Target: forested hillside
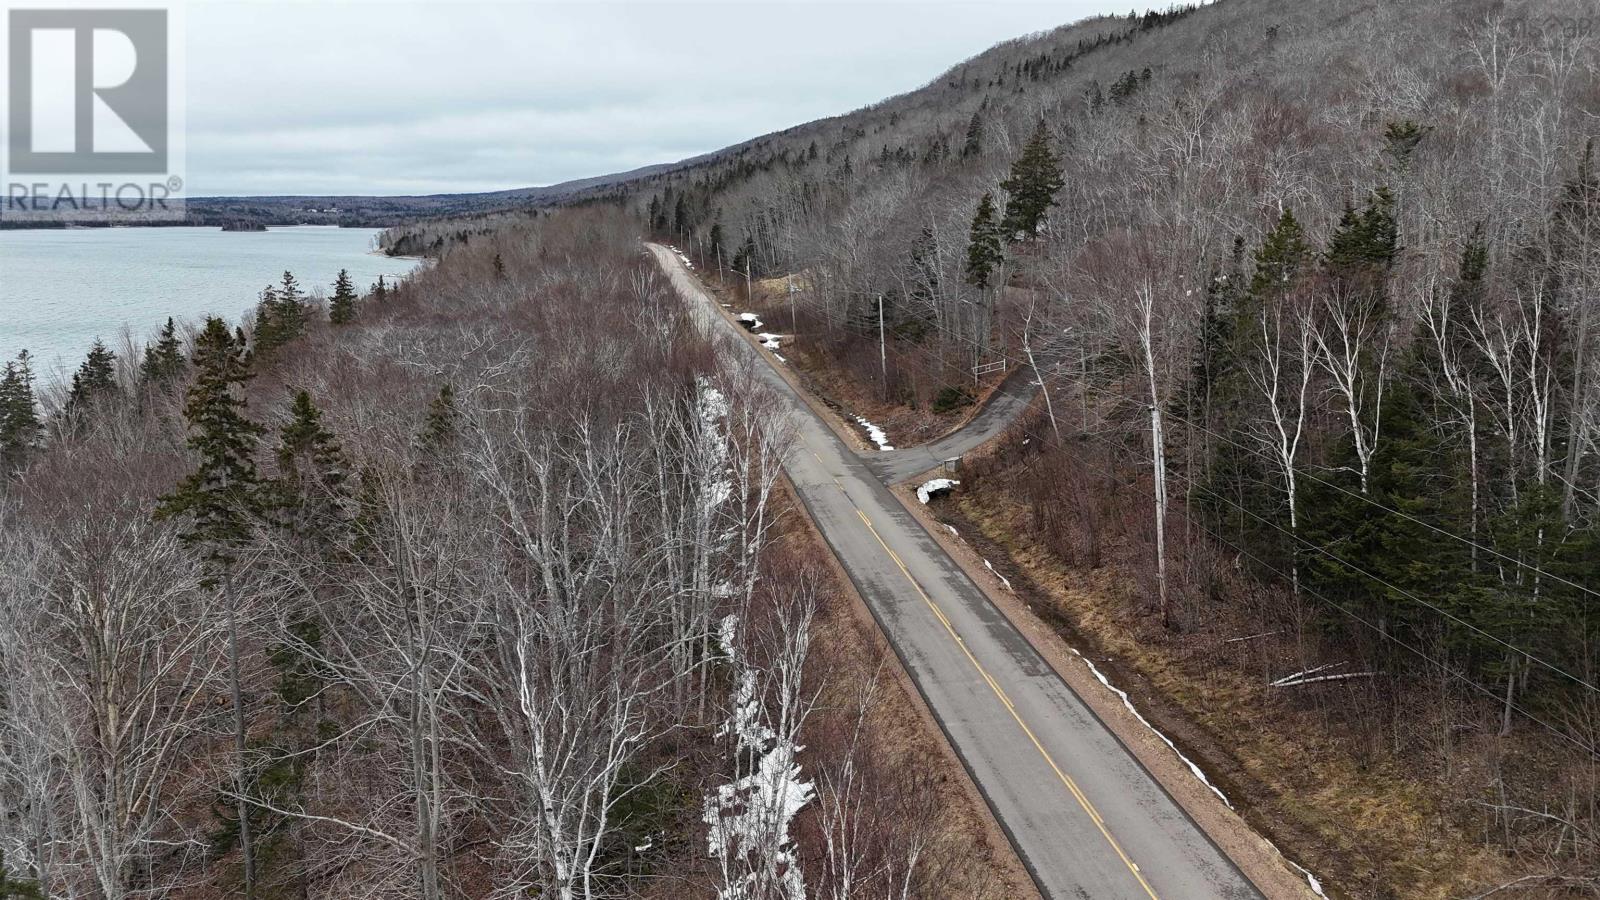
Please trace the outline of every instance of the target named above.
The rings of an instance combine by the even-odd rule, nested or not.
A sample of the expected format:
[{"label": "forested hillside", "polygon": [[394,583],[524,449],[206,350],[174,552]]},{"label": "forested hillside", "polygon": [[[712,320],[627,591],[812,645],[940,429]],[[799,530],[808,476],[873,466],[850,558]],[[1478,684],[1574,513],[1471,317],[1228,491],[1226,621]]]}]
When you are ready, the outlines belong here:
[{"label": "forested hillside", "polygon": [[861,624],[778,480],[786,430],[759,387],[697,331],[656,266],[638,253],[637,226],[616,212],[582,211],[505,224],[489,238],[453,241],[434,266],[361,295],[342,277],[326,306],[289,276],[265,292],[251,323],[170,324],[133,361],[97,344],[67,389],[38,398],[25,362],[7,364],[0,396],[0,898],[797,897],[847,884],[852,897],[1010,897],[1018,885],[972,799],[946,788],[961,773],[893,680],[880,681],[884,650]]},{"label": "forested hillside", "polygon": [[[1371,896],[1443,896],[1481,889],[1508,858],[1524,889],[1588,885],[1600,858],[1593,759],[1600,737],[1600,359],[1600,171],[1592,148],[1600,102],[1595,10],[1582,3],[1289,3],[1225,0],[1209,6],[1089,21],[997,46],[903,97],[748,142],[696,167],[647,179],[613,195],[737,291],[778,277],[746,300],[796,332],[817,378],[854,381],[862,398],[906,410],[934,410],[1021,365],[1036,368],[1044,395],[993,457],[970,463],[962,510],[990,515],[988,534],[1044,582],[1066,572],[1118,571],[1124,636],[1202,681],[1238,674],[1288,731],[1306,712],[1318,730],[1301,736],[1358,770],[1390,770],[1427,799],[1431,826],[1414,833],[1371,813],[1312,811],[1274,787],[1254,818],[1269,833],[1327,847],[1326,865],[1351,867],[1341,887]],[[1430,830],[1488,850],[1479,872],[1409,843]],[[1255,720],[1208,710],[1210,733],[1256,729]]]}]

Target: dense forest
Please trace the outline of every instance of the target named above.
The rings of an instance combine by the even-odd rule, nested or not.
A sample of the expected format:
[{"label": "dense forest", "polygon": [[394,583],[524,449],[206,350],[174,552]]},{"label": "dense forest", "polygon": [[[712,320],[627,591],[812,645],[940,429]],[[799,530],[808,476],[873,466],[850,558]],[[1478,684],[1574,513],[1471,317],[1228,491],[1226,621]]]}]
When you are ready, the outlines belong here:
[{"label": "dense forest", "polygon": [[[1027,514],[1025,530],[1068,570],[1118,562],[1135,580],[1142,642],[1216,652],[1215,666],[1267,666],[1302,707],[1339,710],[1322,720],[1352,754],[1376,744],[1401,768],[1455,780],[1463,767],[1485,766],[1443,804],[1486,846],[1521,853],[1558,875],[1600,865],[1593,758],[1600,741],[1600,386],[1600,173],[1592,145],[1600,102],[1594,10],[1577,3],[1224,3],[1094,20],[1000,45],[901,98],[749,142],[695,168],[657,176],[612,195],[740,294],[768,277],[801,289],[742,301],[802,304],[796,327],[824,361],[885,405],[936,411],[951,391],[973,392],[975,373],[1032,367],[1044,389],[1032,415],[966,478],[965,492],[1003,492]],[[1243,664],[1224,638],[1271,647]],[[879,375],[880,309],[887,322],[887,363]]]}]

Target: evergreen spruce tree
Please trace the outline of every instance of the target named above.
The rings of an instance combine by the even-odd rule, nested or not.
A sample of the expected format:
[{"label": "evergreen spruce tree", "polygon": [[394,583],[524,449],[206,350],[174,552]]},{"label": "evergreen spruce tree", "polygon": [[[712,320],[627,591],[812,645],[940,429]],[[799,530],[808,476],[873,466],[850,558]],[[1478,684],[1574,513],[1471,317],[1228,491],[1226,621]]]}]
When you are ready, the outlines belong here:
[{"label": "evergreen spruce tree", "polygon": [[1086,99],[1089,105],[1091,114],[1097,114],[1102,111],[1105,105],[1105,98],[1100,84],[1097,79],[1090,83],[1089,87],[1085,93]]},{"label": "evergreen spruce tree", "polygon": [[970,158],[981,154],[984,133],[983,124],[980,112],[974,112],[965,134],[965,140],[961,154],[962,158]]},{"label": "evergreen spruce tree", "polygon": [[724,242],[725,238],[721,222],[715,222],[712,226],[709,238],[710,243],[709,250],[712,258],[721,262],[725,256]]},{"label": "evergreen spruce tree", "polygon": [[257,305],[254,348],[255,353],[268,354],[303,334],[307,319],[307,306],[302,292],[293,274],[286,270],[279,285],[265,288]]},{"label": "evergreen spruce tree", "polygon": [[1398,228],[1394,213],[1394,199],[1388,188],[1377,188],[1363,210],[1358,211],[1353,207],[1347,207],[1329,240],[1329,244],[1324,256],[1325,267],[1342,291],[1355,291],[1370,307],[1369,312],[1380,316],[1387,312],[1386,286],[1389,269],[1398,252]]},{"label": "evergreen spruce tree", "polygon": [[[1282,305],[1311,270],[1314,255],[1294,214],[1286,209],[1263,238],[1249,265],[1243,262],[1243,241],[1236,244],[1240,260],[1233,278],[1207,292],[1229,308],[1204,324],[1203,339],[1213,350],[1207,366],[1211,389],[1207,397],[1215,434],[1229,435],[1254,426],[1266,405],[1246,370],[1261,354],[1261,316],[1291,318]],[[1269,569],[1293,573],[1299,548],[1290,530],[1282,478],[1268,456],[1225,439],[1214,444],[1201,506],[1236,542]],[[1288,357],[1281,362],[1287,366],[1312,365],[1311,361]],[[1305,503],[1302,489],[1298,507]]]},{"label": "evergreen spruce tree", "polygon": [[688,229],[689,214],[687,209],[685,195],[680,194],[674,206],[673,223],[674,233],[680,236],[685,235]]},{"label": "evergreen spruce tree", "polygon": [[[1262,245],[1255,257],[1255,266],[1248,288],[1248,296],[1258,303],[1273,302],[1290,289],[1293,283],[1302,273],[1312,254],[1302,228],[1291,211],[1285,210],[1271,231],[1264,237]],[[1249,317],[1253,319],[1253,311],[1249,311]]]},{"label": "evergreen spruce tree", "polygon": [[357,297],[347,270],[341,269],[337,275],[329,305],[329,316],[331,324],[342,325],[352,322],[356,317],[356,309]]},{"label": "evergreen spruce tree", "polygon": [[1411,120],[1389,122],[1385,129],[1385,151],[1392,160],[1391,165],[1394,171],[1403,178],[1409,170],[1412,157],[1417,147],[1431,130]]},{"label": "evergreen spruce tree", "polygon": [[294,275],[286,269],[277,292],[277,317],[285,342],[295,339],[303,332],[306,321],[306,306],[304,296]]},{"label": "evergreen spruce tree", "polygon": [[1436,618],[1416,597],[1438,600],[1458,595],[1468,584],[1471,567],[1466,546],[1443,533],[1465,534],[1468,503],[1463,494],[1463,479],[1452,476],[1463,468],[1458,449],[1449,445],[1434,425],[1432,413],[1415,388],[1425,355],[1420,344],[1405,354],[1398,374],[1385,389],[1384,438],[1372,459],[1367,496],[1359,493],[1353,445],[1340,441],[1329,458],[1329,473],[1306,485],[1304,535],[1308,543],[1325,551],[1303,553],[1308,583],[1314,593],[1344,605],[1376,624],[1382,634],[1416,642]]},{"label": "evergreen spruce tree", "polygon": [[749,267],[753,274],[756,270],[755,259],[757,247],[753,236],[748,236],[734,256],[730,266],[736,271],[742,273]]},{"label": "evergreen spruce tree", "polygon": [[41,428],[34,391],[30,355],[24,349],[13,362],[8,360],[0,377],[0,477],[19,470],[34,445]]},{"label": "evergreen spruce tree", "polygon": [[[277,715],[271,731],[255,749],[260,764],[252,774],[252,791],[268,805],[286,809],[303,803],[304,776],[315,754],[318,730],[326,726],[312,711],[318,709],[329,674],[320,662],[324,622],[314,598],[328,587],[327,578],[304,581],[308,593],[288,595],[284,601],[284,633],[267,657],[277,673]],[[347,552],[350,497],[346,482],[347,466],[341,448],[307,391],[298,391],[290,403],[290,420],[280,428],[276,476],[267,486],[267,504],[277,525],[283,529],[301,557],[342,560]],[[270,813],[262,806],[252,812],[263,870],[297,863],[305,854],[302,823],[290,817]],[[236,833],[226,829],[214,838],[221,847],[231,842]]]},{"label": "evergreen spruce tree", "polygon": [[162,499],[157,511],[158,518],[184,517],[189,525],[183,540],[202,549],[211,568],[213,582],[232,559],[233,552],[247,537],[261,507],[261,485],[254,458],[258,440],[265,428],[245,416],[245,401],[238,389],[251,377],[241,348],[221,318],[212,317],[196,340],[194,362],[198,374],[188,393],[184,413],[190,429],[187,445],[199,458],[198,468],[180,483],[175,491]]},{"label": "evergreen spruce tree", "polygon": [[118,389],[115,372],[116,354],[107,348],[101,340],[96,339],[84,361],[74,374],[65,406],[68,416],[80,416],[85,414],[97,403],[116,394]]},{"label": "evergreen spruce tree", "polygon": [[174,320],[169,317],[154,344],[146,347],[140,369],[141,380],[147,385],[173,381],[182,376],[188,365],[181,342],[177,335]]},{"label": "evergreen spruce tree", "polygon": [[237,838],[243,862],[244,893],[247,899],[255,897],[255,850],[252,821],[255,805],[248,799],[256,783],[247,761],[247,738],[240,679],[239,627],[236,600],[226,585],[237,551],[248,539],[262,509],[262,490],[254,458],[258,440],[265,428],[245,416],[245,400],[238,390],[251,375],[243,348],[220,318],[209,318],[195,345],[196,380],[189,390],[184,412],[190,429],[188,446],[200,458],[196,470],[160,501],[155,514],[160,519],[182,517],[189,527],[181,535],[185,543],[200,549],[206,564],[205,584],[222,592],[227,614],[228,652],[236,761],[234,784]]},{"label": "evergreen spruce tree", "polygon": [[1018,235],[1027,238],[1036,236],[1050,207],[1055,204],[1055,195],[1065,186],[1059,163],[1050,146],[1048,132],[1042,119],[1019,157],[1012,165],[1009,177],[999,185],[1009,194],[1001,227],[1008,239],[1015,240]]},{"label": "evergreen spruce tree", "polygon": [[981,198],[971,226],[966,268],[966,278],[969,284],[982,289],[987,287],[993,271],[1003,260],[1002,239],[1000,227],[995,221],[995,207],[991,193],[985,193]]},{"label": "evergreen spruce tree", "polygon": [[418,437],[418,445],[425,455],[436,458],[445,454],[453,445],[455,441],[457,413],[452,386],[447,383],[441,387],[437,395],[430,403],[423,427]]},{"label": "evergreen spruce tree", "polygon": [[378,281],[374,284],[370,290],[370,298],[380,304],[386,299],[388,292],[386,285],[384,276],[380,275]]},{"label": "evergreen spruce tree", "polygon": [[349,496],[345,484],[348,474],[346,461],[337,439],[323,424],[321,411],[316,407],[307,391],[298,391],[291,404],[289,422],[280,429],[280,443],[277,452],[278,474],[273,486],[274,503],[285,526],[295,533],[303,536],[325,534],[344,517],[344,508]]},{"label": "evergreen spruce tree", "polygon": [[0,900],[47,900],[45,893],[36,880],[16,878],[12,877],[6,863],[4,849],[0,847]]},{"label": "evergreen spruce tree", "polygon": [[260,293],[255,312],[255,321],[253,330],[254,348],[256,352],[270,352],[287,341],[279,316],[279,306],[276,288],[268,284]]}]

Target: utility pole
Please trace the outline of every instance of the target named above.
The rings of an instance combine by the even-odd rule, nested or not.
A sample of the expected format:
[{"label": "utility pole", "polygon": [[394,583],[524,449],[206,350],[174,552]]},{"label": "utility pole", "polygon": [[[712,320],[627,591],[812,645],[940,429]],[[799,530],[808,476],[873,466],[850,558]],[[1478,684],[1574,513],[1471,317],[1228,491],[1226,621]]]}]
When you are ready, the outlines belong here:
[{"label": "utility pole", "polygon": [[747,254],[745,271],[747,294],[747,303],[753,304],[753,293],[751,273],[751,260]]},{"label": "utility pole", "polygon": [[877,294],[880,338],[880,363],[884,392],[887,397],[887,379],[886,348],[884,324],[884,317],[883,294]]},{"label": "utility pole", "polygon": [[791,274],[787,281],[787,290],[791,315],[791,335],[796,337],[798,333],[795,309],[795,295],[797,290],[793,283]]}]

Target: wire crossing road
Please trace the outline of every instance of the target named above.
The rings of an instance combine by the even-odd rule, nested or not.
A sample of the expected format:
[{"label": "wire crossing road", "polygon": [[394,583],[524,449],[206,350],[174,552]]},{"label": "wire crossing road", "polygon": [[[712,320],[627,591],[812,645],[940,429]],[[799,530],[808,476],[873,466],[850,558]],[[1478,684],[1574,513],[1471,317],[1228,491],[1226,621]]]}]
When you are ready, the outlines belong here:
[{"label": "wire crossing road", "polygon": [[[766,362],[759,362],[761,375],[784,399],[793,415],[797,442],[784,466],[802,501],[887,635],[918,688],[1042,892],[1048,898],[1199,900],[1203,898],[1258,898],[1261,894],[1105,727],[861,460],[794,392]],[[704,329],[734,329],[670,249],[649,246]],[[753,346],[739,338],[740,352],[761,356]]]}]

